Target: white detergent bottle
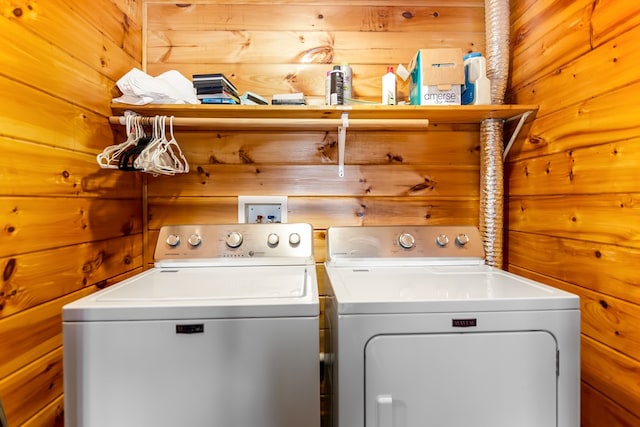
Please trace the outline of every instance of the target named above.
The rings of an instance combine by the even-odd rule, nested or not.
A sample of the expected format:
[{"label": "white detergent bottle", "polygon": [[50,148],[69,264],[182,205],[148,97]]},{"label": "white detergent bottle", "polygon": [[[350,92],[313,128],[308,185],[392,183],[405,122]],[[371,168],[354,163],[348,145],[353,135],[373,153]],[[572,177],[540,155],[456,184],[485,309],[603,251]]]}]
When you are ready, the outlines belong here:
[{"label": "white detergent bottle", "polygon": [[393,67],[388,67],[387,72],[382,78],[382,105],[396,105],[396,76]]},{"label": "white detergent bottle", "polygon": [[464,55],[465,81],[462,97],[462,105],[486,105],[491,104],[491,85],[490,81],[486,76],[486,61],[480,52],[474,52]]}]

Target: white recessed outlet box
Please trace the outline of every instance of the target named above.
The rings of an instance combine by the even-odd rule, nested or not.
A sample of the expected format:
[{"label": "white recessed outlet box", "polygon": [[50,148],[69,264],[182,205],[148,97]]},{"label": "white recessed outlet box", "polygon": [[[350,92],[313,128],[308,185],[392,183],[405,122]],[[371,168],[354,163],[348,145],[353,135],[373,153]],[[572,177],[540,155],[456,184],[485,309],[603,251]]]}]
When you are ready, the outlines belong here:
[{"label": "white recessed outlet box", "polygon": [[238,223],[287,223],[287,196],[238,196]]}]

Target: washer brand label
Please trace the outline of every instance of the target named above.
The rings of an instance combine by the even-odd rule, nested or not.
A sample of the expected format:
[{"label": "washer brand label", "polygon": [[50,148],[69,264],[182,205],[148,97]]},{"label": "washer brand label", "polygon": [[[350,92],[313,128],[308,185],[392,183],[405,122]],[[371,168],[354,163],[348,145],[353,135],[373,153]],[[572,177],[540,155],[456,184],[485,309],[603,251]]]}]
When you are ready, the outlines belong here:
[{"label": "washer brand label", "polygon": [[477,320],[476,318],[472,318],[470,319],[452,319],[452,327],[462,327],[466,328],[467,327],[477,327]]},{"label": "washer brand label", "polygon": [[180,324],[176,325],[176,333],[179,334],[188,334],[203,333],[204,331],[204,324]]}]

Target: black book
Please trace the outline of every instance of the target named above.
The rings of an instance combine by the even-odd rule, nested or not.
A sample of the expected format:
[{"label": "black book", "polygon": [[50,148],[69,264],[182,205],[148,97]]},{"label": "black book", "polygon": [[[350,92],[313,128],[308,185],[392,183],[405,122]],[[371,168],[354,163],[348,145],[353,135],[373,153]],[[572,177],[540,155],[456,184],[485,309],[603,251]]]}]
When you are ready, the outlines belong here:
[{"label": "black book", "polygon": [[238,94],[235,89],[225,85],[207,85],[205,86],[194,86],[196,90],[196,94],[214,93],[218,93],[225,92],[238,96]]},{"label": "black book", "polygon": [[208,84],[210,85],[223,83],[234,89],[237,93],[237,89],[233,83],[228,80],[224,74],[220,73],[214,73],[210,74],[192,74],[192,80],[194,87],[197,85]]}]

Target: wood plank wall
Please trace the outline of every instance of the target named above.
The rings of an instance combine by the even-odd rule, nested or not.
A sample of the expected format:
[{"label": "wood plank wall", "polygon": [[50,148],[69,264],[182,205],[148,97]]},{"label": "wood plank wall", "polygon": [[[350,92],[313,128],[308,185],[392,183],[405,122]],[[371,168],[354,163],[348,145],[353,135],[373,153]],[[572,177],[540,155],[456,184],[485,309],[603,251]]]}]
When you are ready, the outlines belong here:
[{"label": "wood plank wall", "polygon": [[141,180],[139,176],[100,170],[94,156],[114,140],[107,120],[114,81],[131,68],[141,64],[141,2],[134,0],[98,0],[90,2],[74,2],[14,0],[1,2],[0,31],[0,148],[0,210],[2,217],[0,237],[0,267],[3,273],[0,286],[0,396],[11,426],[47,426],[62,425],[63,388],[62,371],[61,307],[66,303],[141,270],[143,266]]},{"label": "wood plank wall", "polygon": [[[311,222],[315,231],[315,252],[322,295],[325,229],[332,225],[418,224],[478,224],[479,174],[479,138],[477,125],[433,126],[426,132],[347,132],[346,151],[346,177],[339,178],[337,172],[337,132],[178,132],[176,137],[191,164],[193,172],[185,176],[148,178],[149,244],[153,244],[159,227],[166,223],[237,222],[237,195],[288,195],[288,222]],[[290,1],[278,2],[246,1],[206,1],[177,5],[173,2],[147,2],[147,22],[146,71],[153,76],[174,68],[190,78],[193,73],[222,72],[243,92],[247,90],[269,97],[275,93],[303,92],[312,103],[324,100],[324,77],[333,65],[348,61],[353,71],[353,93],[357,99],[380,102],[382,77],[388,65],[407,64],[419,48],[459,47],[464,51],[484,51],[484,1],[432,1],[360,0]],[[401,96],[407,96],[407,88],[400,85]]]},{"label": "wood plank wall", "polygon": [[[460,125],[419,132],[348,132],[347,179],[337,179],[335,133],[181,132],[177,136],[195,172],[180,178],[149,178],[147,199],[140,201],[142,178],[134,174],[108,173],[97,168],[93,158],[113,137],[106,120],[115,80],[143,60],[150,75],[175,68],[187,76],[195,72],[225,72],[240,89],[265,94],[302,91],[314,98],[322,98],[324,73],[335,63],[350,62],[354,72],[354,94],[361,99],[378,100],[380,77],[388,65],[405,64],[419,47],[460,46],[464,51],[484,49],[483,0],[443,1],[342,0],[270,2],[256,0],[190,3],[148,2],[148,25],[142,30],[142,0],[101,0],[97,2],[3,1],[0,36],[3,48],[0,54],[0,142],[6,154],[1,157],[0,199],[3,215],[0,261],[4,273],[0,291],[0,395],[12,425],[59,426],[62,399],[60,310],[63,304],[141,270],[150,257],[143,260],[142,231],[148,231],[150,243],[162,223],[235,222],[237,194],[289,194],[289,220],[314,223],[318,265],[324,260],[324,231],[328,225],[397,223],[436,224],[478,222],[478,136],[476,127]],[[640,80],[635,70],[640,62],[634,42],[639,37],[640,12],[636,3],[611,0],[567,2],[512,0],[513,55],[510,101],[542,105],[527,141],[513,149],[508,165],[507,265],[510,270],[574,292],[583,298],[583,426],[640,425],[640,353],[640,297],[638,276],[632,267],[640,252],[637,213]],[[148,203],[149,218],[141,218],[142,203]],[[425,178],[435,177],[436,185],[424,186]]]},{"label": "wood plank wall", "polygon": [[548,0],[512,0],[513,71],[510,98],[514,102],[540,104],[540,110],[526,141],[513,149],[505,169],[508,189],[506,258],[509,270],[579,294],[582,310],[582,427],[640,426],[640,277],[637,266],[640,258],[640,171],[640,53],[637,42],[640,38],[640,3],[620,0],[578,0],[567,2]]}]

